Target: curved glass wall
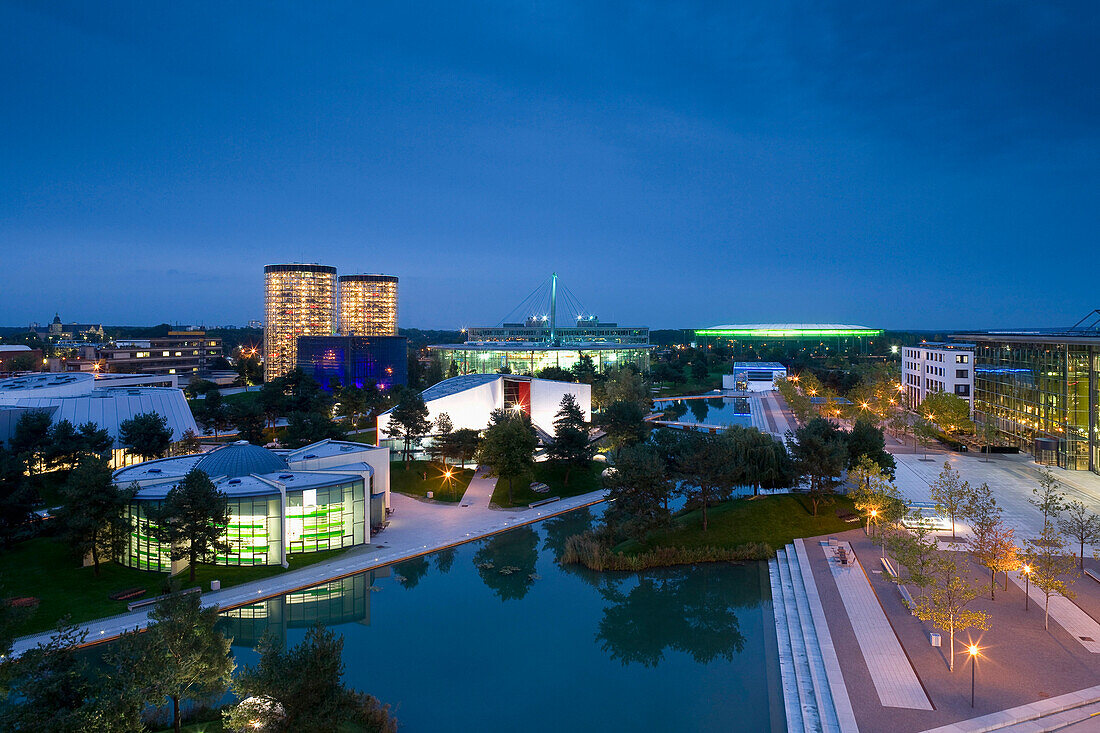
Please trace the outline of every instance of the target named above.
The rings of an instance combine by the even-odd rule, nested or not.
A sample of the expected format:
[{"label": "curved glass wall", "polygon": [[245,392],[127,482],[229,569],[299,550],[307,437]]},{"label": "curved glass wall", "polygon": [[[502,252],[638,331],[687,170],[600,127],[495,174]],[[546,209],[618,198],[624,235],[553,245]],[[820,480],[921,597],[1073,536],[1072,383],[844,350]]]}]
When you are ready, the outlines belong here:
[{"label": "curved glass wall", "polygon": [[462,345],[451,346],[431,346],[445,374],[450,373],[450,368],[453,363],[460,374],[480,373],[485,374],[496,373],[507,366],[513,374],[533,374],[547,367],[557,367],[568,370],[581,360],[582,354],[590,357],[596,370],[601,373],[630,363],[643,373],[649,371],[649,347],[573,349],[466,348]]}]

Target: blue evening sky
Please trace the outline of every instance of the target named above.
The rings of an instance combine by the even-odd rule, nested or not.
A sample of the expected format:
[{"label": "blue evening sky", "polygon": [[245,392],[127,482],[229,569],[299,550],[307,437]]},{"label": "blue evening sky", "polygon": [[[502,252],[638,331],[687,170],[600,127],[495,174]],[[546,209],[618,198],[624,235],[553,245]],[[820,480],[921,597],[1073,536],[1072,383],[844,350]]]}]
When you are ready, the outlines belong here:
[{"label": "blue evening sky", "polygon": [[240,323],[262,316],[262,266],[272,262],[321,262],[351,272],[387,272],[401,277],[401,326],[448,328],[495,323],[554,270],[593,312],[621,324],[678,327],[754,321],[837,321],[892,328],[966,328],[1069,324],[1100,303],[1097,293],[1100,148],[1100,5],[1094,2],[687,2],[130,2],[34,2],[0,2],[0,325],[52,318],[112,323]]}]

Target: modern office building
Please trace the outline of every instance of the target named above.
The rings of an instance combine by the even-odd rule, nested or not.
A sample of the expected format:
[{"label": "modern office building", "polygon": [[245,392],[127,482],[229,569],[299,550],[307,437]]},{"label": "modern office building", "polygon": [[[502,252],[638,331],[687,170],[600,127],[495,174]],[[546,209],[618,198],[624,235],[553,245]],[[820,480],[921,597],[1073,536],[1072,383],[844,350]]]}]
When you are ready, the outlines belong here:
[{"label": "modern office building", "polygon": [[343,386],[364,387],[372,383],[383,389],[406,384],[408,360],[407,338],[397,336],[379,336],[367,337],[342,335],[338,336],[300,336],[297,343],[297,364],[305,373],[311,375],[326,391],[334,378]]},{"label": "modern office building", "polygon": [[297,362],[297,339],[301,336],[329,336],[334,333],[336,316],[337,272],[335,267],[313,264],[276,264],[265,266],[265,302],[264,355],[265,381],[270,381],[284,375],[293,369]]},{"label": "modern office building", "polygon": [[159,459],[116,471],[113,478],[117,485],[138,485],[139,491],[126,512],[132,529],[125,552],[117,559],[129,567],[165,572],[183,569],[171,561],[169,546],[156,540],[150,530],[152,510],[160,506],[171,489],[192,469],[202,470],[229,499],[230,519],[223,536],[231,549],[205,561],[228,566],[287,564],[287,554],[306,553],[364,545],[370,541],[371,526],[382,523],[388,503],[389,481],[389,449],[356,443],[326,440],[294,451],[277,452],[241,441],[201,454]]},{"label": "modern office building", "polygon": [[116,339],[112,345],[97,350],[97,358],[100,371],[108,373],[167,375],[177,375],[179,383],[185,384],[193,378],[208,378],[215,360],[223,356],[223,347],[221,338],[209,336],[202,330],[169,331],[166,337],[154,337],[146,339]]},{"label": "modern office building", "polygon": [[883,334],[882,330],[859,325],[818,323],[750,323],[719,325],[693,331],[699,343],[716,342],[726,343],[736,349],[751,346],[755,349],[772,345],[787,347],[794,344],[811,351],[819,349],[837,352],[865,353],[872,342]]},{"label": "modern office building", "polygon": [[398,280],[397,276],[374,274],[339,275],[338,333],[347,336],[398,336]]},{"label": "modern office building", "polygon": [[974,344],[974,411],[978,421],[992,420],[1003,442],[1034,454],[1036,460],[1069,469],[1088,470],[1100,473],[1100,427],[1100,310],[1068,329],[958,334],[951,338]]},{"label": "modern office building", "polygon": [[[173,388],[134,386],[130,379],[127,386],[118,386],[119,382],[113,379],[97,380],[90,372],[42,373],[0,380],[0,443],[9,441],[20,418],[29,410],[47,411],[53,424],[66,420],[75,426],[90,422],[107,431],[115,442],[111,457],[112,466],[122,466],[138,460],[119,441],[120,425],[138,414],[153,412],[165,418],[172,433],[172,440],[180,440],[186,431],[199,432],[182,390]],[[145,375],[134,379],[150,380],[163,379],[152,375]]]},{"label": "modern office building", "polygon": [[[467,428],[481,430],[487,426],[492,412],[500,408],[521,411],[529,415],[535,428],[548,437],[554,434],[553,421],[565,394],[573,394],[587,421],[591,419],[591,385],[498,374],[468,374],[439,382],[421,393],[429,412],[429,420],[434,421],[442,412],[448,415],[455,429]],[[378,416],[378,436],[384,436],[391,418],[392,408]]]},{"label": "modern office building", "polygon": [[786,367],[780,363],[774,362],[735,362],[733,373],[722,377],[722,386],[724,390],[763,392],[774,390],[776,379],[784,379],[787,375]]},{"label": "modern office building", "polygon": [[973,412],[975,345],[970,343],[923,342],[915,346],[902,348],[901,376],[908,405],[915,409],[931,394],[945,392],[953,394],[967,402]]},{"label": "modern office building", "polygon": [[[569,370],[584,358],[590,359],[598,373],[630,364],[643,372],[649,371],[651,346],[647,327],[623,327],[615,323],[601,322],[597,316],[589,314],[565,287],[560,287],[555,273],[512,312],[524,314],[522,320],[509,321],[507,317],[498,326],[469,328],[466,332],[468,340],[463,344],[440,344],[427,347],[447,375],[456,370],[460,374],[489,374],[505,371],[515,374],[534,375],[543,368],[554,367]],[[559,294],[564,307],[569,307],[574,314],[567,319],[558,317]]]}]

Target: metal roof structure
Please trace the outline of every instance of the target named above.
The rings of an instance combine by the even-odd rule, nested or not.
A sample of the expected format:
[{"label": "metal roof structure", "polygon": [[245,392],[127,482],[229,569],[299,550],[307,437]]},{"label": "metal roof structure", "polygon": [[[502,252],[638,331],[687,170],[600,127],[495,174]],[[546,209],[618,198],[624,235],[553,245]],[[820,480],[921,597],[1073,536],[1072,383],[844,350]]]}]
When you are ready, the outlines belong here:
[{"label": "metal roof structure", "polygon": [[466,374],[446,379],[424,390],[421,395],[425,402],[454,394],[473,388],[494,382],[506,375],[498,374]]},{"label": "metal roof structure", "polygon": [[254,474],[264,474],[287,470],[289,466],[286,459],[262,447],[250,444],[246,441],[239,441],[217,448],[205,454],[194,467],[203,471],[210,477],[224,476],[229,477],[238,477]]},{"label": "metal roof structure", "polygon": [[696,336],[712,336],[758,338],[806,338],[855,336],[860,337],[877,336],[883,334],[882,330],[860,325],[828,323],[749,323],[719,325],[695,330]]}]

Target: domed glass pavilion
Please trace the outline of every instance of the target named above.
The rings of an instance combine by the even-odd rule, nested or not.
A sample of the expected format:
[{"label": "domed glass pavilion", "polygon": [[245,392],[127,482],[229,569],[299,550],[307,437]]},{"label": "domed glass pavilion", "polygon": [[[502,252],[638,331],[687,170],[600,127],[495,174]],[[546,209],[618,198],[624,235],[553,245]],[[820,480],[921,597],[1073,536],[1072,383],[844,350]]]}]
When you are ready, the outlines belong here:
[{"label": "domed glass pavilion", "polygon": [[114,480],[117,485],[138,485],[138,492],[126,511],[132,527],[127,549],[119,559],[125,565],[149,570],[178,572],[181,567],[172,563],[168,546],[152,538],[149,515],[154,508],[159,508],[170,490],[192,469],[202,470],[229,499],[230,519],[224,533],[231,550],[206,561],[230,566],[285,564],[287,554],[345,548],[370,542],[370,525],[382,523],[389,500],[389,449],[355,443],[327,440],[293,451],[274,451],[240,441],[205,453],[150,461],[115,471]]}]

